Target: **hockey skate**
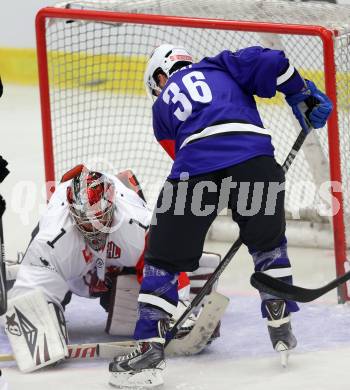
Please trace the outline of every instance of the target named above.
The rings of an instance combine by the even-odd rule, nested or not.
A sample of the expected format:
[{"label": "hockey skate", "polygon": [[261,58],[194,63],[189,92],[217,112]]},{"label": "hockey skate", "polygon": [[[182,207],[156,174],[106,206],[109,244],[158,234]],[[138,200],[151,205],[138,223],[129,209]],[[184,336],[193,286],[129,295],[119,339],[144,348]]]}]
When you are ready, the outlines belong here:
[{"label": "hockey skate", "polygon": [[273,347],[276,351],[280,353],[282,367],[286,367],[288,365],[289,351],[297,346],[297,341],[292,331],[290,319],[290,314],[286,312],[286,304],[284,300],[277,299],[275,300],[270,300],[265,302],[265,306],[268,314],[268,329],[270,337]]},{"label": "hockey skate", "polygon": [[162,320],[158,325],[160,337],[139,341],[135,349],[128,354],[116,357],[109,365],[109,370],[111,374],[109,384],[119,389],[137,390],[150,389],[158,389],[164,384],[161,372],[165,367],[164,346],[165,340],[164,336],[167,328]]}]

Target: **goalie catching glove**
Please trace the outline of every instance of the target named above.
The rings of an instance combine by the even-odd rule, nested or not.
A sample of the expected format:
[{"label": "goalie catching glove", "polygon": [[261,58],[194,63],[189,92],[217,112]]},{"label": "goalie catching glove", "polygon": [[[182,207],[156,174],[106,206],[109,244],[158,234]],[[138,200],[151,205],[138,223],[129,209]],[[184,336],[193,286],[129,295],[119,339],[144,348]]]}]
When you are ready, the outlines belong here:
[{"label": "goalie catching glove", "polygon": [[305,87],[298,93],[286,96],[286,102],[290,105],[295,116],[306,134],[310,131],[310,126],[305,122],[309,121],[312,127],[316,129],[324,127],[333,107],[330,99],[323,93],[319,90],[313,82],[309,80],[305,80]]}]

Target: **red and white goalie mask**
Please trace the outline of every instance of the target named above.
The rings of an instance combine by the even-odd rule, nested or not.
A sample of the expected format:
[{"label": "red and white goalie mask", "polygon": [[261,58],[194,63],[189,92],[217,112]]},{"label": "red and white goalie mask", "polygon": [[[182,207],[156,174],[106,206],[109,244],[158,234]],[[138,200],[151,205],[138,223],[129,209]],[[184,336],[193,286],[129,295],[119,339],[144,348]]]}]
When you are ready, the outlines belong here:
[{"label": "red and white goalie mask", "polygon": [[83,235],[86,241],[91,248],[95,250],[100,250],[104,247],[112,222],[115,205],[115,188],[113,182],[104,175],[98,172],[92,171],[84,168],[81,173],[72,179],[71,185],[67,187],[67,198],[70,212],[78,229]]}]

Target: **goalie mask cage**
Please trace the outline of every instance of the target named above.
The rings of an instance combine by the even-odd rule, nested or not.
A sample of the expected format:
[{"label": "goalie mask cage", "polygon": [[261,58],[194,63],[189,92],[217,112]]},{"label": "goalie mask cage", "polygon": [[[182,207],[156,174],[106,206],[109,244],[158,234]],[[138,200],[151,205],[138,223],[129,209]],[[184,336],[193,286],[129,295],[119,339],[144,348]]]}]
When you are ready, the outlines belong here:
[{"label": "goalie mask cage", "polygon": [[[153,137],[151,101],[146,95],[143,80],[145,65],[153,48],[165,42],[186,47],[196,60],[216,54],[225,49],[233,50],[256,45],[281,49],[305,78],[312,79],[333,101],[334,109],[326,128],[315,131],[308,136],[306,144],[287,175],[286,210],[288,218],[302,218],[311,222],[324,221],[333,227],[334,245],[337,275],[343,274],[347,268],[346,254],[348,247],[350,230],[347,225],[350,212],[349,184],[350,164],[347,156],[350,152],[349,117],[349,97],[350,37],[347,25],[350,21],[350,9],[340,5],[275,1],[235,1],[217,0],[192,2],[180,0],[119,0],[107,2],[72,2],[40,10],[36,19],[36,27],[46,180],[52,188],[61,175],[75,164],[84,163],[91,168],[115,173],[128,168],[133,169],[141,184],[147,200],[153,203],[163,182],[170,170],[171,162]],[[272,99],[256,99],[265,127],[271,130],[277,160],[282,162],[291,148],[300,128],[281,94]],[[348,287],[342,286],[338,291],[339,301],[343,302],[349,299]],[[330,192],[329,180],[335,183]]]}]

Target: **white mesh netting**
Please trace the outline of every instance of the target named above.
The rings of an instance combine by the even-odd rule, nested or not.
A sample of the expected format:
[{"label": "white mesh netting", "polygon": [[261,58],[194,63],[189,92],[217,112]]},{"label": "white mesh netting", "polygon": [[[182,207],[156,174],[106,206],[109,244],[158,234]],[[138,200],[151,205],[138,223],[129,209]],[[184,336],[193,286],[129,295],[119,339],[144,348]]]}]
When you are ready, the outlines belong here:
[{"label": "white mesh netting", "polygon": [[[49,70],[51,108],[56,179],[75,164],[85,162],[89,167],[115,172],[131,167],[141,183],[151,204],[169,171],[171,162],[154,140],[151,121],[151,102],[146,96],[143,84],[143,74],[146,61],[153,48],[164,42],[185,46],[199,61],[202,57],[214,55],[224,49],[234,50],[252,45],[271,46],[283,49],[293,65],[298,68],[304,77],[312,79],[324,91],[323,45],[318,37],[282,34],[277,35],[248,32],[215,30],[105,22],[100,20],[86,22],[74,20],[51,19],[47,25],[46,33]],[[349,39],[346,22],[350,21],[350,8],[327,4],[278,2],[272,1],[229,1],[225,0],[188,2],[188,0],[120,1],[106,2],[71,2],[69,8],[103,9],[127,12],[161,14],[269,22],[312,24],[319,24],[339,30],[336,53],[339,121],[341,137],[341,150],[345,207],[349,211],[347,154],[349,150],[348,124],[349,120]],[[301,152],[288,175],[288,186],[286,206],[290,216],[317,219],[319,206],[323,204],[318,195],[319,184],[328,178],[329,163],[327,129],[318,130],[309,153]],[[299,128],[282,96],[278,96],[271,101],[259,99],[258,104],[265,126],[271,130],[278,160],[282,162],[299,132]]]}]

